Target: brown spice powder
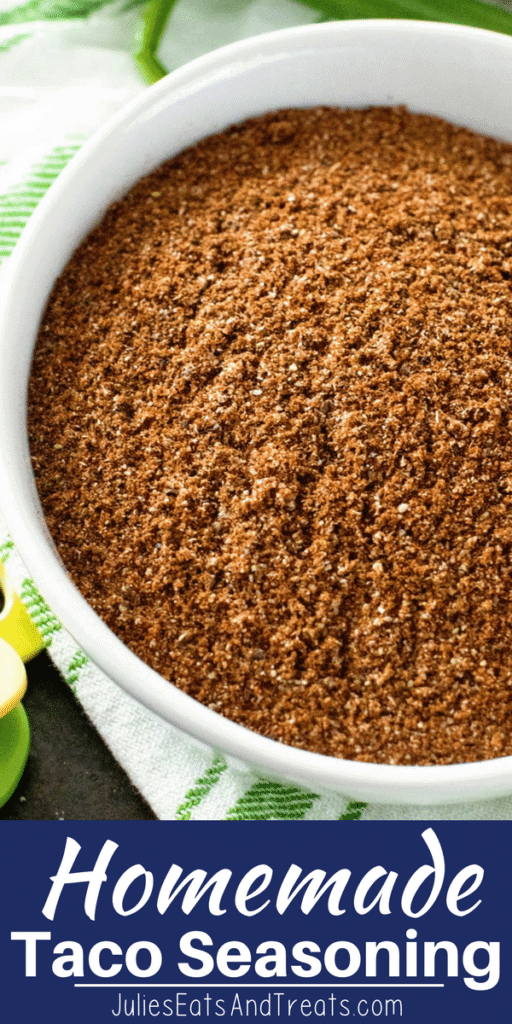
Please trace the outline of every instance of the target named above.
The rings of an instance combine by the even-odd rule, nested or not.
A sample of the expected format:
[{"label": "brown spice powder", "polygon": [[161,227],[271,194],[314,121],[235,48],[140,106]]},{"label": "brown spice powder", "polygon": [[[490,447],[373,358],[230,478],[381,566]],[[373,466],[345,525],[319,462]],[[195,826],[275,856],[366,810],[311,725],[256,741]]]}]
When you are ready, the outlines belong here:
[{"label": "brown spice powder", "polygon": [[352,111],[325,109],[284,111],[248,121],[181,154],[135,186],[82,244],[55,287],[39,335],[30,384],[29,425],[34,469],[47,521],[71,577],[102,618],[138,655],[182,689],[229,718],[290,745],[361,761],[400,764],[447,764],[512,754],[512,147],[401,108]]}]

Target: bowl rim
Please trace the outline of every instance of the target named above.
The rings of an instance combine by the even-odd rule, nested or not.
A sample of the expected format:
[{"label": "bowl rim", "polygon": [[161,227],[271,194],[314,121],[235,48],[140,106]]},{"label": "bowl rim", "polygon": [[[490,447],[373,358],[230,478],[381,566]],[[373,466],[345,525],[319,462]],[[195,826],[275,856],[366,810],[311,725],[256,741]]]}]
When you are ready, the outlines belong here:
[{"label": "bowl rim", "polygon": [[[0,381],[0,487],[2,511],[14,541],[35,582],[65,628],[98,667],[137,700],[198,741],[262,771],[305,786],[348,791],[359,788],[384,789],[397,791],[396,802],[412,802],[428,791],[430,803],[435,801],[436,786],[446,787],[443,802],[450,802],[449,789],[463,783],[470,786],[486,780],[509,778],[512,786],[512,756],[461,764],[425,766],[408,766],[352,761],[316,753],[280,743],[229,720],[176,688],[140,659],[108,628],[72,583],[52,545],[42,516],[19,501],[17,484],[32,471],[29,459],[20,468],[10,457],[10,424],[7,412],[7,383]],[[77,170],[86,166],[107,138],[176,93],[194,84],[203,76],[274,46],[309,43],[334,45],[357,34],[374,37],[388,32],[398,36],[454,36],[469,42],[492,39],[496,45],[512,53],[512,37],[488,30],[444,23],[409,20],[373,19],[338,21],[282,29],[234,42],[192,60],[131,100],[92,135],[52,185],[32,215],[8,263],[0,309],[0,336],[5,332],[15,295],[20,288],[25,260],[57,197],[69,189]],[[414,790],[415,797],[404,798],[402,789]],[[23,438],[28,456],[28,437]]]}]

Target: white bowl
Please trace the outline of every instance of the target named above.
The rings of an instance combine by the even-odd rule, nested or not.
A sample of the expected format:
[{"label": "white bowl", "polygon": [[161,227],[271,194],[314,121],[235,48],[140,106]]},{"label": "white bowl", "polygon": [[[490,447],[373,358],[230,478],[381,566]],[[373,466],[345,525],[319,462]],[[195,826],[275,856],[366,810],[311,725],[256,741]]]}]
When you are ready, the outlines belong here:
[{"label": "white bowl", "polygon": [[9,529],[36,583],[64,625],[97,665],[140,701],[194,737],[255,766],[262,774],[317,790],[336,789],[356,799],[400,803],[432,804],[495,796],[512,791],[512,756],[478,763],[433,767],[400,767],[353,762],[310,753],[272,741],[229,721],[182,693],[141,661],[108,629],[69,580],[45,526],[30,464],[26,425],[26,392],[32,351],[44,307],[55,280],[82,238],[100,219],[107,207],[138,179],[180,150],[232,123],[274,109],[293,106],[335,105],[352,107],[405,104],[413,111],[430,113],[512,142],[512,38],[479,30],[443,24],[375,20],[320,24],[267,34],[224,47],[181,68],[141,95],[89,141],[59,178],[35,212],[12,257],[0,312],[0,501]]}]

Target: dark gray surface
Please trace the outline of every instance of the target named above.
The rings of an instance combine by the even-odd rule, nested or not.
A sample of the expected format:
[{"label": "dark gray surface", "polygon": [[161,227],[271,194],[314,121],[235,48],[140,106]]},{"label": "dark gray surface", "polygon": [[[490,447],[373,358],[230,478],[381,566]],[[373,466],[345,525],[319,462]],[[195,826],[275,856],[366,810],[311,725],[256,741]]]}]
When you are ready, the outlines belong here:
[{"label": "dark gray surface", "polygon": [[87,719],[72,693],[53,665],[47,653],[43,652],[27,665],[28,689],[23,701],[31,726],[31,747],[24,774],[14,795],[0,810],[0,820],[80,820],[84,819],[107,820],[152,820],[154,814],[128,779]]}]

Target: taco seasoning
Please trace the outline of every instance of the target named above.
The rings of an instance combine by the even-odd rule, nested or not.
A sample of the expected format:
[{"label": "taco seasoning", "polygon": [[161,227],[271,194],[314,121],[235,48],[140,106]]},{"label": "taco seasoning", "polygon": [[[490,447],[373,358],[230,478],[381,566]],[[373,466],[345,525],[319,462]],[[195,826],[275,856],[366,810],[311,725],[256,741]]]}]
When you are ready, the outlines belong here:
[{"label": "taco seasoning", "polygon": [[134,652],[188,694],[237,722],[286,744],[356,761],[425,765],[475,761],[512,753],[512,147],[427,116],[410,114],[404,108],[351,109],[283,110],[236,125],[180,154],[137,184],[81,245],[53,289],[39,334],[30,380],[29,425],[33,466],[47,523],[70,576],[96,611]]}]

